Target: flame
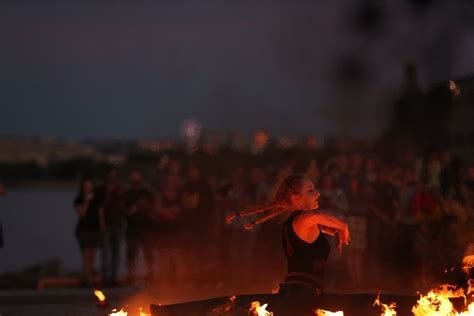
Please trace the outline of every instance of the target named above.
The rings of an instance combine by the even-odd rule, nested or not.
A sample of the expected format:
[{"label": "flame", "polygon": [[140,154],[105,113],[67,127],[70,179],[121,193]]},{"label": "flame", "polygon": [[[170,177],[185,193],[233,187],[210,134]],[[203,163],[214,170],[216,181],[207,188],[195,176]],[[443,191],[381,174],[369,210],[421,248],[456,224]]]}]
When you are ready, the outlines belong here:
[{"label": "flame", "polygon": [[377,305],[382,307],[383,310],[381,316],[396,316],[397,314],[395,310],[396,306],[396,303],[393,302],[387,305],[388,304],[381,303],[380,298],[380,292],[379,292],[376,299],[375,300],[373,306]]},{"label": "flame", "polygon": [[108,315],[111,316],[126,316],[129,314],[122,309],[119,311],[118,311],[115,309],[111,311],[113,312]]},{"label": "flame", "polygon": [[343,311],[340,311],[332,312],[319,309],[313,312],[317,313],[316,314],[316,316],[344,316],[344,315]]},{"label": "flame", "polygon": [[107,299],[106,298],[103,292],[99,290],[94,290],[94,295],[98,298],[100,302],[103,302]]},{"label": "flame", "polygon": [[466,294],[466,295],[470,295],[474,296],[474,279],[469,279],[468,282],[468,288]]},{"label": "flame", "polygon": [[277,294],[279,292],[280,288],[279,286],[273,289],[272,290],[272,294]]},{"label": "flame", "polygon": [[[116,310],[118,309],[114,309],[113,308],[112,313],[108,314],[108,316],[128,316],[128,312],[126,312],[123,308],[119,311]],[[141,307],[139,309],[139,316],[151,316],[151,314],[144,312],[143,311]]]},{"label": "flame", "polygon": [[266,310],[266,308],[268,304],[260,305],[260,302],[256,301],[255,301],[253,302],[252,302],[249,310],[251,313],[252,311],[255,316],[273,316],[273,313]]},{"label": "flame", "polygon": [[466,274],[470,271],[468,270],[474,267],[474,254],[470,255],[468,255],[464,257],[462,262],[463,266],[463,270]]},{"label": "flame", "polygon": [[458,289],[454,286],[450,285],[443,285],[436,289],[431,290],[426,296],[420,295],[420,298],[417,303],[412,309],[413,314],[416,316],[435,316],[439,315],[446,316],[474,316],[474,303],[472,303],[467,307],[467,311],[459,312],[456,311],[449,299],[450,298],[464,297],[465,304],[467,299],[462,288]]},{"label": "flame", "polygon": [[474,303],[472,303],[468,306],[468,310],[466,312],[462,312],[455,315],[459,316],[473,316],[474,314]]}]

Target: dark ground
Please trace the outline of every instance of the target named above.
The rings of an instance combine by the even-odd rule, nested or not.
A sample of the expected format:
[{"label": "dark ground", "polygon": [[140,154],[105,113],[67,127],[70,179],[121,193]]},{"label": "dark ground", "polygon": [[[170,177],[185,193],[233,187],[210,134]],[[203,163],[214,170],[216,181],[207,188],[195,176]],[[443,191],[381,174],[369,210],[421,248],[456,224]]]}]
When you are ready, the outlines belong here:
[{"label": "dark ground", "polygon": [[[112,289],[103,289],[108,301],[107,307],[103,308],[99,308],[97,298],[93,295],[93,290],[88,288],[80,289],[51,289],[39,291],[33,290],[20,290],[0,291],[0,316],[22,316],[26,315],[37,316],[103,316],[107,315],[115,308],[119,308],[129,304],[130,300],[138,293],[137,289],[128,288]],[[143,305],[144,311],[148,312],[148,308],[149,302],[147,305]],[[134,313],[129,313],[130,316],[134,316]]]}]

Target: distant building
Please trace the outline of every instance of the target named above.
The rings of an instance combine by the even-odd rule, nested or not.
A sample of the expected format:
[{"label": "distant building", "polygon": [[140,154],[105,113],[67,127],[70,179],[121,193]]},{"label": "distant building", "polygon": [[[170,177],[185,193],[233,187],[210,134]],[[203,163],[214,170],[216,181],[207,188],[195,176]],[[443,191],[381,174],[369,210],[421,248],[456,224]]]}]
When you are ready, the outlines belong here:
[{"label": "distant building", "polygon": [[94,146],[72,141],[58,141],[52,138],[28,139],[0,138],[0,163],[24,163],[33,162],[44,167],[53,162],[62,161],[78,158],[85,158],[97,161],[106,161],[115,164],[122,164],[125,160],[125,156],[120,154],[104,154],[99,149]]}]

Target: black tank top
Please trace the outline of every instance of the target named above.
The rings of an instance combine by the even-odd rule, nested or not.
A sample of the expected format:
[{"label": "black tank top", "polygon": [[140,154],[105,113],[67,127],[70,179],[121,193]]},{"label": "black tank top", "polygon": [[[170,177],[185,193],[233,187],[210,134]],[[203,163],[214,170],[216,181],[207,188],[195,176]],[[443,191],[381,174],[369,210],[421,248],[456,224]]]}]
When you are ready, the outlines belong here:
[{"label": "black tank top", "polygon": [[323,279],[325,265],[330,252],[330,246],[328,241],[321,231],[317,239],[313,243],[308,243],[298,237],[293,228],[293,222],[296,217],[304,211],[295,211],[287,220],[284,227],[282,237],[283,246],[287,259],[287,264],[288,274],[296,273],[309,274],[321,280]]}]

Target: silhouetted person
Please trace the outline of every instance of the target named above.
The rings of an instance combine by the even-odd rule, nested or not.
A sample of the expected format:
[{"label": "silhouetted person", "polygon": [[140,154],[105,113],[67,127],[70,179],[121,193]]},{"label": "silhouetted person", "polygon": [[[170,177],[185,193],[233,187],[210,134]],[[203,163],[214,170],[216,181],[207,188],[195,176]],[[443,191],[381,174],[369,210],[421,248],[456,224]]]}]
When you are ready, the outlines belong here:
[{"label": "silhouetted person", "polygon": [[152,192],[144,186],[143,178],[141,172],[135,170],[130,173],[130,188],[125,192],[124,197],[126,209],[126,218],[127,228],[126,232],[127,260],[127,268],[128,278],[131,282],[136,276],[136,265],[138,256],[141,250],[142,250],[149,272],[153,271],[154,258],[150,255],[153,253],[144,248],[144,228],[148,225],[147,221],[147,217],[153,207],[154,197]]},{"label": "silhouetted person", "polygon": [[120,252],[123,235],[125,211],[124,191],[118,179],[118,173],[116,169],[112,169],[107,176],[104,191],[105,196],[102,206],[102,218],[104,225],[104,242],[102,252],[102,272],[103,282],[108,285],[116,285],[120,260]]},{"label": "silhouetted person", "polygon": [[91,179],[85,178],[81,182],[78,194],[74,200],[74,206],[78,216],[78,222],[76,228],[76,236],[80,247],[82,258],[82,280],[83,284],[89,285],[93,283],[93,271],[96,251],[101,245],[102,239],[99,215],[99,211],[101,204],[101,197],[94,188],[93,183]]}]

